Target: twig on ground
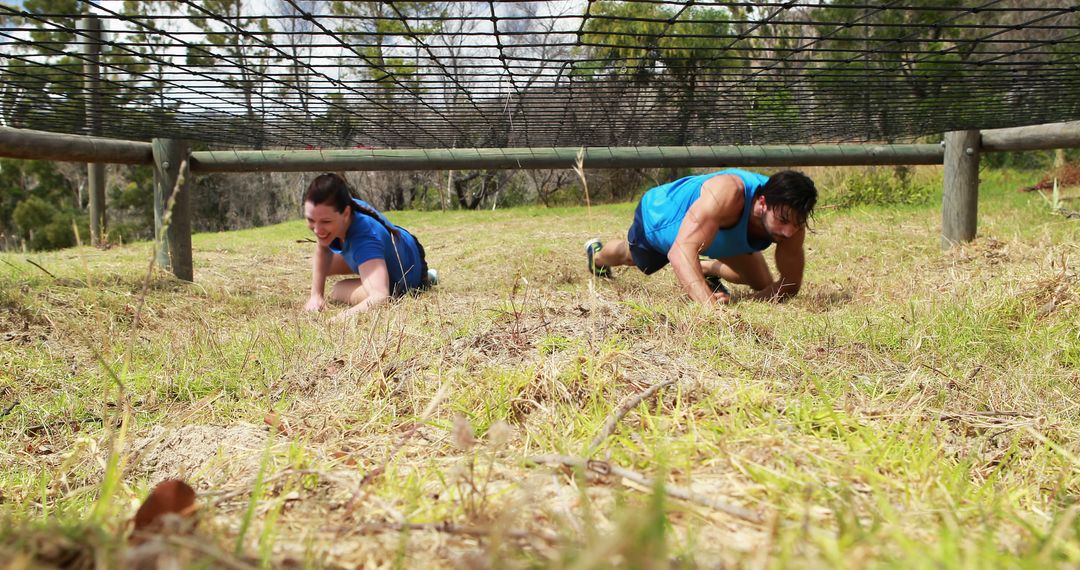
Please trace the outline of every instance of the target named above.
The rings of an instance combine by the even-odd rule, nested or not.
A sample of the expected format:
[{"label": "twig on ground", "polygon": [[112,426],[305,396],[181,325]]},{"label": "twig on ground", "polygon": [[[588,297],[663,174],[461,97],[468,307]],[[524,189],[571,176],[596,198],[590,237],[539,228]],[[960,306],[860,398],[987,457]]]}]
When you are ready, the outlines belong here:
[{"label": "twig on ground", "polygon": [[[242,496],[251,493],[251,489],[245,485],[245,487],[224,493],[214,499],[213,504],[216,506],[234,498]],[[295,472],[290,469],[272,475],[264,479],[262,484],[265,486]],[[206,493],[203,495],[210,495],[213,493]]]},{"label": "twig on ground", "polygon": [[947,374],[939,369],[933,366],[929,365],[925,363],[920,363],[920,367],[921,366],[927,369],[936,373],[942,377],[948,380],[953,381],[952,377]]},{"label": "twig on ground", "polygon": [[23,272],[23,270],[17,266],[3,259],[0,259],[0,262],[3,262],[4,264],[9,266],[21,273]]},{"label": "twig on ground", "polygon": [[526,540],[538,538],[552,546],[559,541],[559,537],[553,533],[541,530],[535,531],[516,529],[504,529],[460,526],[449,522],[433,523],[403,523],[377,523],[364,525],[357,527],[336,527],[323,529],[332,532],[357,532],[361,534],[372,534],[386,532],[400,532],[404,530],[429,531],[458,535],[477,537],[501,536],[516,540]]},{"label": "twig on ground", "polygon": [[59,279],[56,276],[42,266],[27,257],[26,261],[39,269],[55,280],[55,279]]},{"label": "twig on ground", "polygon": [[1032,418],[1036,417],[1034,414],[1016,411],[985,411],[981,412],[975,411],[977,412],[968,412],[965,414],[969,415],[989,417],[1009,417]]},{"label": "twig on ground", "polygon": [[[548,454],[529,457],[527,461],[538,464],[560,464],[570,467],[584,469],[602,475],[614,475],[630,481],[642,487],[652,488],[654,484],[653,480],[637,472],[623,468],[605,461],[587,460],[580,458],[554,454]],[[761,515],[751,510],[729,504],[675,485],[665,484],[664,489],[668,496],[709,507],[734,517],[757,524],[763,523],[764,519]]]},{"label": "twig on ground", "polygon": [[[311,469],[304,469],[288,468],[264,479],[262,483],[264,487],[276,482],[290,475],[304,476],[305,475],[315,475],[323,479],[335,482],[339,484],[344,484],[341,478],[330,473],[323,471]],[[250,493],[251,489],[247,486],[218,494],[214,492],[201,493],[200,496],[209,497],[215,497],[213,501],[213,506],[218,506],[230,500]]]},{"label": "twig on ground", "polygon": [[[992,439],[1016,429],[1040,424],[1045,418],[1030,413],[1015,411],[993,411],[947,412],[942,411],[937,413],[936,419],[954,422],[960,422],[976,429],[995,430],[988,438]],[[932,413],[927,416],[933,418]]]},{"label": "twig on ground", "polygon": [[[103,422],[102,418],[94,416],[73,420],[60,420],[44,423],[29,427],[23,430],[23,435],[30,436],[36,435],[54,428],[58,428],[64,426],[75,427],[85,423],[90,423]],[[14,408],[14,403],[11,407]],[[3,415],[6,415],[6,411]]]},{"label": "twig on ground", "polygon": [[235,558],[202,540],[196,537],[190,537],[172,534],[165,535],[145,532],[139,532],[134,535],[141,535],[149,539],[158,538],[169,545],[187,549],[212,559],[214,567],[222,567],[237,570],[256,570],[260,567]]},{"label": "twig on ground", "polygon": [[612,413],[607,419],[601,430],[594,438],[585,454],[586,457],[590,457],[609,436],[613,434],[616,429],[618,423],[621,419],[641,402],[655,394],[660,390],[675,383],[676,379],[672,378],[653,385],[641,392],[625,399]]},{"label": "twig on ground", "polygon": [[346,510],[351,512],[359,502],[363,489],[372,481],[382,474],[396,455],[417,432],[422,425],[431,417],[445,398],[449,390],[449,383],[444,383],[417,420],[409,430],[403,434],[402,438],[390,451],[380,464],[366,473],[354,490],[350,499],[346,504]]},{"label": "twig on ground", "polygon": [[995,410],[990,411],[949,412],[939,412],[940,419],[955,420],[975,417],[984,418],[1011,418],[1034,419],[1038,416],[1033,414],[1019,411]]}]

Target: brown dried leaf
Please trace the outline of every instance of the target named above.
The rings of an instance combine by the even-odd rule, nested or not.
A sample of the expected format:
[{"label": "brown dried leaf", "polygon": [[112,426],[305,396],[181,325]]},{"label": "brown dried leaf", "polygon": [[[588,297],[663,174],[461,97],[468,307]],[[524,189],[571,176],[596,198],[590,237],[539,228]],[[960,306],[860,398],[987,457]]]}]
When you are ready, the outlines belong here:
[{"label": "brown dried leaf", "polygon": [[352,466],[356,466],[357,464],[356,460],[352,456],[345,452],[341,451],[334,451],[332,454],[335,459],[339,459],[343,465]]},{"label": "brown dried leaf", "polygon": [[194,490],[184,482],[178,479],[167,479],[156,486],[147,497],[136,513],[133,520],[135,532],[154,532],[160,529],[163,523],[162,519],[167,515],[172,514],[182,518],[192,517],[196,509],[195,502],[196,495]]},{"label": "brown dried leaf", "polygon": [[264,423],[273,429],[276,427],[277,433],[286,436],[291,436],[292,431],[288,421],[283,418],[280,418],[275,412],[269,412],[264,417]]}]

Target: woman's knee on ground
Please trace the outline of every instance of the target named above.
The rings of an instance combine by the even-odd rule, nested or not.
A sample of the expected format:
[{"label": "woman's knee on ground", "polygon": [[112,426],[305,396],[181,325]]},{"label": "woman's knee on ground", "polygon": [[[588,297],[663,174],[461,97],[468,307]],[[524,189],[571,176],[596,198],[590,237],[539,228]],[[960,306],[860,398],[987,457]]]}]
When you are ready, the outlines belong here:
[{"label": "woman's knee on ground", "polygon": [[333,301],[350,305],[356,305],[363,301],[366,297],[366,292],[362,285],[361,279],[345,279],[337,282],[332,286],[330,296]]}]

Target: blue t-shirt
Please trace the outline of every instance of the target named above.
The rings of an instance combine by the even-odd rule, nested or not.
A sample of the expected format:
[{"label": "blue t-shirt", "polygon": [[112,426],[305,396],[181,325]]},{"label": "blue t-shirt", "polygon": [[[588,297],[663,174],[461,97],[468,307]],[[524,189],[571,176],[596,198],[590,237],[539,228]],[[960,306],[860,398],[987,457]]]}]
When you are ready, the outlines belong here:
[{"label": "blue t-shirt", "polygon": [[400,237],[394,238],[384,225],[374,218],[356,209],[344,240],[336,240],[329,245],[329,249],[334,253],[340,254],[353,272],[357,272],[360,265],[372,259],[383,259],[387,266],[390,290],[393,295],[400,295],[409,289],[419,287],[422,279],[422,262],[417,240],[404,229],[392,224],[388,219],[364,201],[353,198],[356,203],[373,212],[386,224],[397,229]]},{"label": "blue t-shirt", "polygon": [[719,175],[728,174],[737,176],[743,181],[745,196],[743,212],[737,224],[729,228],[721,228],[712,243],[702,253],[710,258],[717,259],[759,251],[771,245],[771,240],[751,240],[747,234],[754,193],[769,180],[763,175],[739,169],[726,169],[714,173],[690,176],[650,189],[641,199],[641,215],[645,238],[651,247],[662,253],[668,253],[675,241],[681,225],[690,207],[700,197],[702,185],[710,178]]}]

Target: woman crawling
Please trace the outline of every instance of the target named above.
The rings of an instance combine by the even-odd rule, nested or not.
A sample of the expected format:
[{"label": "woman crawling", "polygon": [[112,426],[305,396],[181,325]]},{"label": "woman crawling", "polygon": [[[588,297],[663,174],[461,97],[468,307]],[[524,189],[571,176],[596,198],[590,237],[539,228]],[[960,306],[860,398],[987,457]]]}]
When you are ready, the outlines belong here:
[{"label": "woman crawling", "polygon": [[310,296],[304,307],[306,311],[320,311],[326,306],[325,283],[328,275],[355,275],[359,277],[341,280],[334,284],[330,293],[330,300],[351,305],[336,318],[343,318],[366,311],[410,290],[425,288],[431,284],[423,248],[419,241],[406,230],[395,225],[367,203],[355,197],[347,181],[339,174],[329,173],[315,177],[304,194],[304,215],[317,240],[312,266],[312,280]]}]

